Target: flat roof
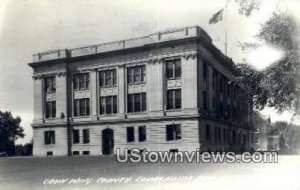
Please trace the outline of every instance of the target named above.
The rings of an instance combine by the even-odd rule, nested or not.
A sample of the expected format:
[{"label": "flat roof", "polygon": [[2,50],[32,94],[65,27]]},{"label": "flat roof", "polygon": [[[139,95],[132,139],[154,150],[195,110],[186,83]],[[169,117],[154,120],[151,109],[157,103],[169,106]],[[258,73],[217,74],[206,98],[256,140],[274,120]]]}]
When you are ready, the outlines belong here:
[{"label": "flat roof", "polygon": [[188,27],[184,27],[166,30],[162,31],[142,37],[123,40],[112,42],[93,45],[75,48],[69,49],[61,49],[42,52],[33,55],[33,63],[38,62],[48,61],[49,60],[77,57],[90,55],[104,53],[114,51],[141,47],[147,45],[176,40],[195,37],[202,37],[211,44],[212,40],[208,34],[202,29],[198,26],[190,26]]}]

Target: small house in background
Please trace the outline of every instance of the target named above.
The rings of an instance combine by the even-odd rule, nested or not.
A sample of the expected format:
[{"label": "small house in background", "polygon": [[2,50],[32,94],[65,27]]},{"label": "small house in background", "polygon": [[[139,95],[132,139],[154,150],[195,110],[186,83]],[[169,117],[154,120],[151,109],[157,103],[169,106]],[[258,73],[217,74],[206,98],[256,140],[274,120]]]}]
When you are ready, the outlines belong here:
[{"label": "small house in background", "polygon": [[253,115],[252,113],[253,121],[253,127],[254,129],[251,135],[251,139],[252,141],[251,146],[253,151],[264,151],[268,150],[268,130],[271,126],[270,119],[268,116],[263,115],[260,113],[256,111],[254,111]]},{"label": "small house in background", "polygon": [[280,149],[280,133],[278,129],[270,125],[271,126],[267,128],[267,134],[268,136],[267,135],[268,148],[267,146],[268,151],[279,151]]}]

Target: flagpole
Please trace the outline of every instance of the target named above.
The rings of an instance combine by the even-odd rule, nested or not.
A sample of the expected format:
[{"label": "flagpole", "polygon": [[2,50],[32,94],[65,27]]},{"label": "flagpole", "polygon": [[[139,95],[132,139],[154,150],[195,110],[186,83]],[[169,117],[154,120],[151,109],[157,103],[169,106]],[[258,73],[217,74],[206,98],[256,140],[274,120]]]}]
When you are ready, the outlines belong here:
[{"label": "flagpole", "polygon": [[226,1],[225,8],[225,54],[227,57],[227,0],[224,1]]}]

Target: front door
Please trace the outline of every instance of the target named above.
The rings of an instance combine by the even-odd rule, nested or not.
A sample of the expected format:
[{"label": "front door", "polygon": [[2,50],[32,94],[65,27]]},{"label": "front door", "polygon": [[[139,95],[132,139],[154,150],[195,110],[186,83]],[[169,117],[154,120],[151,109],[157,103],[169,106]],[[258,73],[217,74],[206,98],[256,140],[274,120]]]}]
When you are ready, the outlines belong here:
[{"label": "front door", "polygon": [[113,130],[111,129],[104,129],[102,132],[102,154],[113,154],[114,142],[114,137]]}]

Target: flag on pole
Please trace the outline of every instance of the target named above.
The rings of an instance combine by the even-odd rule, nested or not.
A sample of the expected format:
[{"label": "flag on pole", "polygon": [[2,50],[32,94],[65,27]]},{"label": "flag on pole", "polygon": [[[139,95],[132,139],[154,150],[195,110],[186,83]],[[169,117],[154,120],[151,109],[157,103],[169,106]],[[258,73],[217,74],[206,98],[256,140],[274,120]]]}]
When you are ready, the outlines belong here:
[{"label": "flag on pole", "polygon": [[214,14],[213,15],[209,20],[209,24],[214,24],[218,22],[223,20],[223,9],[221,9],[221,10]]}]

